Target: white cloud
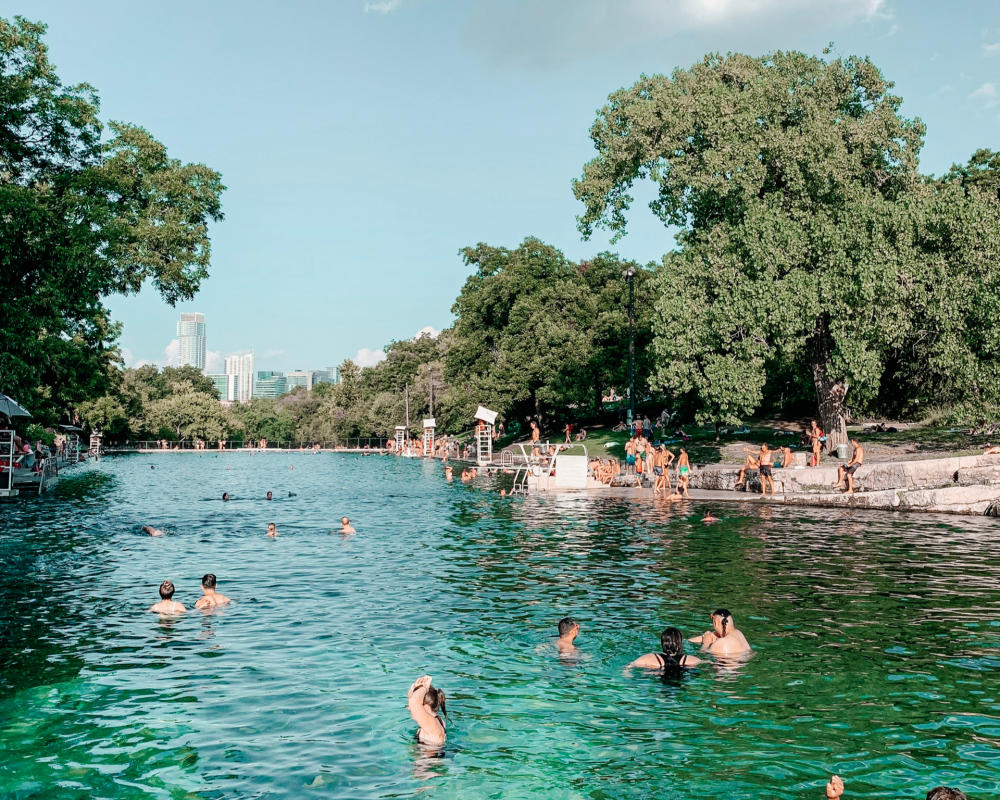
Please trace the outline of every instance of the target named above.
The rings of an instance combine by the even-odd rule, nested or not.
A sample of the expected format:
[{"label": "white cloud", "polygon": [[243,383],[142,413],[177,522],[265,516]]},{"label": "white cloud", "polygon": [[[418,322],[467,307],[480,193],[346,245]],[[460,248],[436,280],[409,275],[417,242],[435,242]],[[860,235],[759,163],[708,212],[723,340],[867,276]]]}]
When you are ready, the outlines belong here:
[{"label": "white cloud", "polygon": [[985,82],[967,96],[969,100],[980,102],[985,108],[991,108],[997,105],[1000,100],[1000,92],[992,82]]},{"label": "white cloud", "polygon": [[371,367],[375,366],[387,357],[382,349],[374,350],[364,347],[359,349],[353,359],[354,363],[361,367]]},{"label": "white cloud", "polygon": [[892,19],[884,0],[576,0],[571,6],[562,0],[513,0],[508,4],[478,3],[468,18],[465,30],[466,43],[490,60],[535,65],[586,58],[596,52],[607,52],[611,41],[621,48],[643,42],[662,41],[681,34],[706,33],[776,33],[785,36],[798,32],[823,32],[855,22]]},{"label": "white cloud", "polygon": [[370,13],[388,14],[398,9],[402,0],[368,0],[364,5],[364,12]]},{"label": "white cloud", "polygon": [[164,357],[166,366],[178,366],[180,362],[180,344],[179,339],[176,338],[171,340],[169,344],[164,349]]},{"label": "white cloud", "polygon": [[998,42],[987,43],[983,45],[983,54],[990,56],[1000,54],[1000,41],[996,41]]},{"label": "white cloud", "polygon": [[224,357],[221,351],[214,351],[206,350],[205,370],[204,371],[209,374],[220,374],[224,372]]},{"label": "white cloud", "polygon": [[419,338],[422,336],[426,335],[435,340],[440,334],[440,330],[435,329],[431,326],[425,326],[418,331],[413,338]]}]

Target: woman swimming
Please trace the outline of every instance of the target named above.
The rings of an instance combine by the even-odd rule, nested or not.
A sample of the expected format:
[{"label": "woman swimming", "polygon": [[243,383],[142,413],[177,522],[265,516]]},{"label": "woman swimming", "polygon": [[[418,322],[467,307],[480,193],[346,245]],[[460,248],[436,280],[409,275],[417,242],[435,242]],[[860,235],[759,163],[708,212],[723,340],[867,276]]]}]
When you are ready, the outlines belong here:
[{"label": "woman swimming", "polygon": [[438,745],[444,744],[446,736],[444,719],[438,713],[446,717],[445,695],[443,691],[431,686],[432,676],[426,675],[417,679],[408,690],[408,710],[418,727],[416,738],[421,744]]},{"label": "woman swimming", "polygon": [[678,628],[669,627],[662,632],[660,637],[661,653],[649,653],[639,657],[627,666],[632,667],[675,671],[685,667],[691,667],[700,664],[702,660],[695,656],[685,655],[683,651],[684,639]]}]

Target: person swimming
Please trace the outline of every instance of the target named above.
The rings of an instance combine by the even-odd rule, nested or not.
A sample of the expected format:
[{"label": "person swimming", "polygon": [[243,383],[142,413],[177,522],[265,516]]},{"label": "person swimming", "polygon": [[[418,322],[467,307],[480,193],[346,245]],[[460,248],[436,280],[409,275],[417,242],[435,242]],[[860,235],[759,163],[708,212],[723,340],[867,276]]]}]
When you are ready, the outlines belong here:
[{"label": "person swimming", "polygon": [[228,492],[224,492],[222,495],[222,500],[224,501],[228,501],[230,500],[230,496]]},{"label": "person swimming", "polygon": [[431,745],[444,745],[446,738],[445,722],[441,715],[447,717],[444,692],[432,686],[432,677],[425,674],[413,683],[407,693],[409,713],[418,726],[416,737],[420,743]]},{"label": "person swimming", "polygon": [[578,650],[574,642],[580,631],[580,625],[571,617],[565,617],[559,621],[557,628],[559,635],[555,643],[560,654],[570,654]]},{"label": "person swimming", "polygon": [[678,671],[682,668],[696,666],[703,661],[695,656],[683,654],[684,640],[680,630],[674,627],[668,627],[660,634],[661,652],[644,654],[629,664],[627,668],[635,667],[668,671]]},{"label": "person swimming", "polygon": [[719,518],[715,517],[710,511],[706,511],[705,514],[701,520],[701,522],[706,523],[718,522]]},{"label": "person swimming", "polygon": [[141,527],[142,532],[149,534],[151,536],[160,536],[164,535],[164,531],[151,526],[145,525]]},{"label": "person swimming", "polygon": [[272,522],[268,524],[266,536],[273,538],[277,537],[279,535],[276,529],[275,523]]},{"label": "person swimming", "polygon": [[270,501],[271,500],[273,499],[273,495],[272,491],[267,491],[266,496],[266,500]]},{"label": "person swimming", "polygon": [[210,573],[203,575],[202,584],[203,596],[196,601],[195,609],[207,609],[231,603],[230,598],[216,591],[217,579],[215,574]]},{"label": "person swimming", "polygon": [[345,534],[355,534],[356,532],[355,528],[351,526],[350,521],[348,517],[345,516],[340,519],[341,524],[340,533]]},{"label": "person swimming", "polygon": [[164,615],[170,615],[184,613],[187,609],[179,602],[172,599],[175,592],[175,585],[169,580],[164,580],[161,584],[159,588],[160,601],[150,607],[149,611]]},{"label": "person swimming", "polygon": [[701,635],[688,640],[693,643],[701,644],[702,648],[713,655],[727,657],[743,655],[751,650],[750,646],[742,632],[736,628],[732,614],[726,609],[718,609],[710,615],[714,630],[708,631]]}]

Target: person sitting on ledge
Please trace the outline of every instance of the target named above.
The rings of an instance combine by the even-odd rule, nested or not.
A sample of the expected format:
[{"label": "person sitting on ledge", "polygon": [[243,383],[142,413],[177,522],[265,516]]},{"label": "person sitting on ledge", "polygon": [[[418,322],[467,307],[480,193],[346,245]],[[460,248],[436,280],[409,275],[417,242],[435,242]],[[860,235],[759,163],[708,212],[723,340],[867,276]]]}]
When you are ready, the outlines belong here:
[{"label": "person sitting on ledge", "polygon": [[164,580],[159,587],[159,593],[161,600],[152,606],[149,610],[162,615],[173,615],[185,612],[186,608],[180,602],[172,600],[175,590],[175,585],[169,580]]},{"label": "person sitting on ledge", "polygon": [[556,646],[560,654],[569,654],[575,652],[577,649],[574,642],[580,630],[579,624],[571,617],[566,617],[558,622],[558,631],[559,635],[556,641]]},{"label": "person sitting on ledge", "polygon": [[993,446],[987,443],[984,450],[984,455],[1000,455],[1000,446]]},{"label": "person sitting on ledge", "polygon": [[741,488],[745,488],[746,484],[747,472],[757,470],[759,466],[759,461],[756,456],[757,451],[744,447],[744,452],[747,453],[744,465],[740,470],[734,489],[737,490]]},{"label": "person sitting on ledge", "polygon": [[627,668],[635,667],[677,672],[684,667],[691,667],[699,664],[703,661],[695,656],[683,654],[683,637],[680,630],[674,627],[668,627],[660,634],[661,652],[657,653],[648,653],[641,656],[629,664]]},{"label": "person sitting on ledge", "polygon": [[[967,796],[960,790],[952,787],[942,786],[938,786],[933,788],[926,793],[925,800],[968,800]],[[826,787],[826,797],[830,800],[839,800],[843,794],[845,786],[843,781],[839,776],[835,775],[831,777]]]},{"label": "person sitting on ledge", "polygon": [[838,472],[837,479],[832,488],[839,488],[846,478],[847,484],[845,494],[852,495],[854,492],[854,475],[857,469],[864,464],[865,454],[864,449],[855,438],[849,441],[853,445],[853,450],[851,458],[846,465],[838,466]]},{"label": "person sitting on ledge", "polygon": [[713,655],[724,657],[740,656],[750,651],[750,647],[744,635],[735,626],[732,614],[726,609],[717,609],[710,616],[714,629],[699,636],[689,639],[692,643],[701,644],[702,648]]}]

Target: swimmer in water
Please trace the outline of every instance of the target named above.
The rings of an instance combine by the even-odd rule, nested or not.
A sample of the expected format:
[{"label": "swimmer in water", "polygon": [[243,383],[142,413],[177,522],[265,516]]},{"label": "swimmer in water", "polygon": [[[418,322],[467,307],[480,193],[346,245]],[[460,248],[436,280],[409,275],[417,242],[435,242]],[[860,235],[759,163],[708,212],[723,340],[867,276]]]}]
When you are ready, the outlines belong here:
[{"label": "swimmer in water", "polygon": [[714,629],[706,632],[700,636],[689,639],[692,643],[701,644],[703,650],[717,656],[727,657],[743,655],[751,650],[750,646],[741,631],[736,628],[732,614],[726,609],[717,609],[710,616]]},{"label": "swimmer in water", "polygon": [[505,498],[507,494],[506,490],[505,489],[501,489],[499,493],[500,498]]},{"label": "swimmer in water", "polygon": [[161,530],[147,525],[143,525],[141,529],[143,532],[148,534],[151,536],[161,536],[165,533]]},{"label": "swimmer in water", "polygon": [[558,650],[561,655],[570,654],[576,652],[578,648],[575,646],[574,642],[580,631],[580,625],[571,617],[565,617],[558,622],[558,631],[559,635],[555,643]]},{"label": "swimmer in water", "polygon": [[450,466],[445,466],[445,477],[447,482],[453,482],[453,468]]},{"label": "swimmer in water", "polygon": [[267,533],[265,534],[269,537],[274,538],[278,536],[278,532],[276,530],[275,523],[268,523]]},{"label": "swimmer in water", "polygon": [[445,723],[441,715],[447,716],[444,691],[431,686],[431,676],[427,675],[417,678],[408,691],[408,709],[411,716],[418,726],[416,737],[420,743],[431,745],[444,745],[446,738]]},{"label": "swimmer in water", "polygon": [[703,661],[695,656],[684,654],[683,649],[684,640],[680,630],[674,627],[668,627],[660,634],[661,652],[657,653],[648,653],[641,656],[629,664],[628,668],[634,667],[650,669],[677,670],[683,667],[691,667],[699,664]]},{"label": "swimmer in water", "polygon": [[231,496],[227,493],[229,492],[224,492],[222,496],[222,500],[225,501],[229,501]]},{"label": "swimmer in water", "polygon": [[345,516],[340,519],[341,527],[339,532],[346,535],[355,534],[356,532],[355,527],[351,526],[349,518]]},{"label": "swimmer in water", "polygon": [[150,608],[149,611],[164,615],[170,615],[184,613],[187,609],[180,602],[172,600],[175,590],[175,585],[169,580],[164,580],[159,587],[159,593],[161,600]]},{"label": "swimmer in water", "polygon": [[273,495],[271,491],[266,492],[266,500],[270,501],[271,500],[273,499]]},{"label": "swimmer in water", "polygon": [[710,523],[719,521],[719,518],[715,517],[710,511],[707,511],[701,520],[701,522],[706,523]]},{"label": "swimmer in water", "polygon": [[195,609],[207,609],[228,604],[231,599],[216,591],[217,579],[215,574],[209,573],[202,577],[202,584],[203,596],[196,601]]}]

